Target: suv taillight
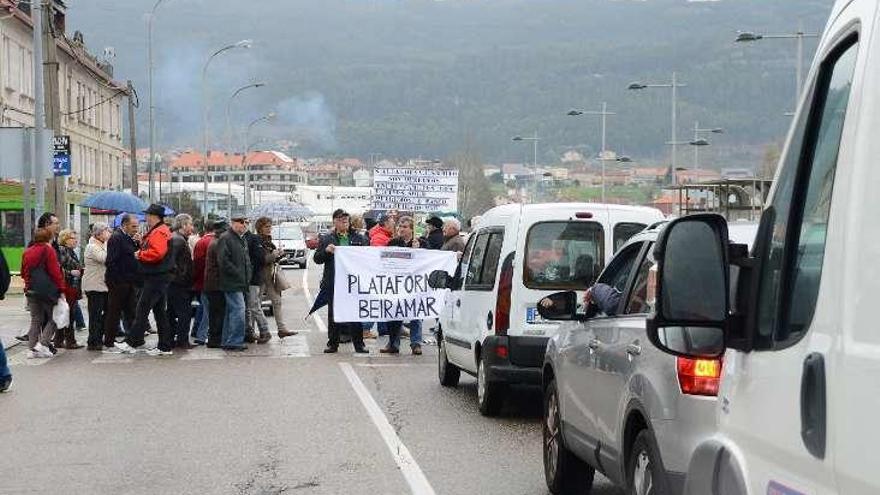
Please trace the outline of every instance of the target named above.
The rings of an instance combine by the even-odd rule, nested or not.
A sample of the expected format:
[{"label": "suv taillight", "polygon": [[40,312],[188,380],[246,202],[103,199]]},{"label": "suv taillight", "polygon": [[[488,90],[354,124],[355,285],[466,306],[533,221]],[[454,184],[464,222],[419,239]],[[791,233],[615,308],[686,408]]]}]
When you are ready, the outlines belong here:
[{"label": "suv taillight", "polygon": [[495,311],[495,335],[500,336],[506,336],[510,326],[510,314],[512,298],[513,266],[514,253],[510,253],[505,259],[502,265]]},{"label": "suv taillight", "polygon": [[690,395],[717,396],[718,392],[722,367],[722,361],[719,359],[695,359],[683,357],[677,357],[677,372],[680,386],[682,393]]}]

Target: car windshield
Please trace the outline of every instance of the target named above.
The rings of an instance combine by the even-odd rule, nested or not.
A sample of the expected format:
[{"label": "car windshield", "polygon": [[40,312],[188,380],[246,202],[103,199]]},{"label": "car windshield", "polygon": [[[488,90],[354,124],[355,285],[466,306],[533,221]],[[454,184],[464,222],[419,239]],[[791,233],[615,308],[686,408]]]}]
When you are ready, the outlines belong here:
[{"label": "car windshield", "polygon": [[274,239],[295,240],[302,240],[303,236],[302,229],[296,226],[277,226],[272,228],[272,236]]},{"label": "car windshield", "polygon": [[536,223],[529,231],[525,256],[526,262],[524,278],[526,286],[532,289],[551,290],[576,289],[584,289],[593,283],[604,265],[603,229],[601,225],[595,222],[560,221]]}]

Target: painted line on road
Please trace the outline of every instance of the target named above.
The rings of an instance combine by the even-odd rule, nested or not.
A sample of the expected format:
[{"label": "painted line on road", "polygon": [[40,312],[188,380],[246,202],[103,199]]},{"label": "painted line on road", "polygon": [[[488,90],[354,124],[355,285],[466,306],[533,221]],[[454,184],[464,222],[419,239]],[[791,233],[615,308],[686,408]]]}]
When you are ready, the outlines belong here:
[{"label": "painted line on road", "polygon": [[355,365],[359,367],[370,368],[388,368],[409,367],[426,366],[430,366],[432,367],[436,365],[430,363],[359,363]]},{"label": "painted line on road", "polygon": [[399,437],[383,412],[349,363],[343,362],[339,365],[386,444],[399,468],[410,487],[412,493],[416,495],[435,495],[434,490],[419,466]]},{"label": "painted line on road", "polygon": [[[308,281],[308,274],[310,270],[307,265],[307,268],[303,270],[303,274],[302,281],[303,290],[306,296],[309,308],[310,309],[314,302],[313,298],[310,291]],[[313,317],[320,332],[327,333],[327,328],[324,322],[316,312]]]}]

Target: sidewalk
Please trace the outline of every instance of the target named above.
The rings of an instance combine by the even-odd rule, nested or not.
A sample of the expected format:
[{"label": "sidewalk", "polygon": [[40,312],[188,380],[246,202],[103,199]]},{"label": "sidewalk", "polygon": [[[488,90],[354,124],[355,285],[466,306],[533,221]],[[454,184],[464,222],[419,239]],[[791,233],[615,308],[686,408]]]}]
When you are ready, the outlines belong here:
[{"label": "sidewalk", "polygon": [[6,298],[0,302],[0,342],[6,349],[19,343],[14,337],[23,333],[27,330],[30,322],[30,317],[28,312],[25,307],[25,299],[23,295],[19,294],[7,294]]}]

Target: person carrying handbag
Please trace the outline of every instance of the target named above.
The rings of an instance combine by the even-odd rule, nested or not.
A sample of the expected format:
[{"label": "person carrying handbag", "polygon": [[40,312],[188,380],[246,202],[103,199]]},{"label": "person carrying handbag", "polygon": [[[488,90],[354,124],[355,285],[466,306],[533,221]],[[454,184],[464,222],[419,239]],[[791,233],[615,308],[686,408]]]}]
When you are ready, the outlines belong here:
[{"label": "person carrying handbag", "polygon": [[25,284],[24,288],[31,319],[30,329],[28,334],[29,358],[48,358],[53,356],[57,351],[52,342],[56,327],[52,317],[53,309],[66,287],[55,250],[51,245],[54,235],[50,230],[43,228],[35,232],[33,244],[25,250],[22,257],[21,276]]},{"label": "person carrying handbag", "polygon": [[77,303],[82,297],[82,285],[83,265],[76,252],[77,242],[77,232],[68,229],[63,231],[59,234],[60,256],[60,262],[66,287],[63,293],[70,308],[70,320],[68,325],[56,333],[54,341],[56,347],[62,347],[72,350],[79,349],[85,346],[76,342],[73,318]]},{"label": "person carrying handbag", "polygon": [[264,256],[263,263],[259,268],[255,267],[255,271],[259,270],[262,284],[262,291],[267,295],[271,302],[279,339],[295,335],[299,332],[287,330],[282,311],[282,292],[290,287],[282,269],[277,262],[284,252],[272,242],[272,220],[266,217],[261,217],[256,221],[255,229],[260,238],[262,248]]}]

